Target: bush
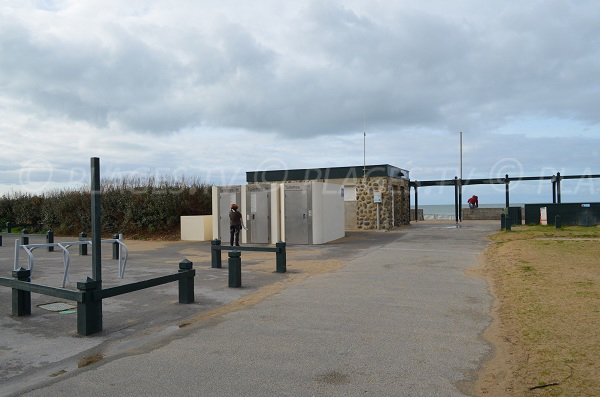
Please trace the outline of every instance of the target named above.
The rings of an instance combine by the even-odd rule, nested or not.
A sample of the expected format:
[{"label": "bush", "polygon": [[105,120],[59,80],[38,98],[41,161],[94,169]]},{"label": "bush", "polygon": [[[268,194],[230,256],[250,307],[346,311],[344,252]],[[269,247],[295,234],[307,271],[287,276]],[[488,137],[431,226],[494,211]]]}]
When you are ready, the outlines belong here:
[{"label": "bush", "polygon": [[[158,181],[154,178],[122,178],[102,181],[101,211],[102,215],[102,235],[110,235],[123,232],[128,238],[175,238],[179,237],[180,217],[186,215],[211,215],[211,186],[195,180],[176,180],[165,178]],[[72,190],[56,190],[42,195],[20,194],[5,195],[0,198],[0,226],[4,227],[7,221],[16,226],[25,226],[32,232],[44,232],[49,229],[54,230],[55,234],[76,236],[82,231],[90,234],[91,224],[90,193],[88,189]]]}]

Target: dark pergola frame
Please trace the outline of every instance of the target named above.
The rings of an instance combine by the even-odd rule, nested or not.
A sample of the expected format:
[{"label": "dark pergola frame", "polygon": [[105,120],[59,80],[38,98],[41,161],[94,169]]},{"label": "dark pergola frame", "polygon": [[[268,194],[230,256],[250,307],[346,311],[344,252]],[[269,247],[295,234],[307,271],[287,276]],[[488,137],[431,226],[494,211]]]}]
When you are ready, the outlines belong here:
[{"label": "dark pergola frame", "polygon": [[457,223],[462,220],[462,186],[471,185],[500,184],[505,184],[505,208],[509,208],[510,202],[509,186],[511,181],[531,181],[550,180],[552,183],[552,204],[561,203],[561,180],[576,179],[587,179],[600,178],[600,174],[574,175],[562,175],[558,171],[557,174],[550,176],[510,177],[507,173],[504,178],[470,179],[459,179],[456,175],[454,179],[421,181],[415,180],[409,182],[409,189],[414,187],[415,207],[415,221],[418,221],[418,187],[445,186],[455,186],[455,192],[454,197],[455,205],[455,219]]}]

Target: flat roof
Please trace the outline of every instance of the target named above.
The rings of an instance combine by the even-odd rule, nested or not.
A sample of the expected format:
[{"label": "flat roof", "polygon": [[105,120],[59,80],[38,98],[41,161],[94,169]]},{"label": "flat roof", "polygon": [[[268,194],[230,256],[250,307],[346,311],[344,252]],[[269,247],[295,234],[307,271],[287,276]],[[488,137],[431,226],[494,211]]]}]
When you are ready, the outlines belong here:
[{"label": "flat roof", "polygon": [[366,174],[367,177],[389,177],[401,179],[409,179],[409,171],[387,164],[382,164],[378,165],[374,165],[343,167],[311,168],[307,169],[274,170],[254,171],[246,172],[246,182],[251,183],[274,182],[288,181],[311,180],[350,179],[362,178]]}]

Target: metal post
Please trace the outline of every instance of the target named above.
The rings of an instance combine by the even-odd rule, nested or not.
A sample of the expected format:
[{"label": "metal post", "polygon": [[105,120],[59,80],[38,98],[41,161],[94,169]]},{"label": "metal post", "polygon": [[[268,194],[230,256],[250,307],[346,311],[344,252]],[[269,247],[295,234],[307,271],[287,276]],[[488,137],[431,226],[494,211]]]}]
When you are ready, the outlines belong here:
[{"label": "metal post", "polygon": [[179,264],[179,273],[186,272],[190,275],[184,279],[179,279],[179,303],[186,304],[194,303],[194,281],[195,271],[193,268],[193,263],[187,259],[183,259]]},{"label": "metal post", "polygon": [[2,235],[0,235],[0,248],[2,245]]},{"label": "metal post", "polygon": [[82,242],[86,242],[79,245],[79,255],[82,256],[87,256],[87,234],[83,232],[82,231],[79,235],[79,240]]},{"label": "metal post", "polygon": [[460,163],[459,184],[459,196],[458,201],[459,205],[458,210],[459,217],[458,218],[461,223],[462,221],[462,194],[463,172],[463,133],[464,132],[460,131]]},{"label": "metal post", "polygon": [[[28,245],[29,243],[29,236],[23,235],[21,237],[21,245]],[[27,233],[27,230],[24,229],[23,232],[23,234]]]},{"label": "metal post", "polygon": [[418,222],[418,190],[417,181],[415,181],[414,189],[415,195],[415,221]]},{"label": "metal post", "polygon": [[8,221],[7,223],[6,221],[6,225],[7,233],[9,233],[9,235],[12,231],[12,226],[10,221]]},{"label": "metal post", "polygon": [[219,250],[221,244],[221,240],[217,239],[215,239],[211,241],[211,267],[214,268],[222,268],[221,252],[220,248]]},{"label": "metal post", "polygon": [[[52,230],[48,230],[47,233],[46,237],[46,241],[49,245],[50,244],[54,243],[54,235]],[[48,246],[48,252],[53,252],[54,250],[54,246]]]},{"label": "metal post", "polygon": [[505,229],[506,225],[506,214],[503,212],[500,217],[500,229],[503,230]]},{"label": "metal post", "polygon": [[455,218],[456,224],[458,227],[459,218],[459,216],[458,211],[459,213],[458,206],[459,206],[458,199],[458,179],[455,175],[454,181],[455,195]]},{"label": "metal post", "polygon": [[[31,292],[29,291],[20,290],[16,288],[12,288],[12,316],[26,316],[31,314]],[[29,282],[31,281],[30,276],[32,271],[22,268],[17,269],[19,270],[12,270],[12,277],[20,281]]]},{"label": "metal post", "polygon": [[560,204],[561,204],[561,181],[560,172],[557,172],[556,178],[557,198],[557,203]]},{"label": "metal post", "polygon": [[77,328],[78,334],[84,336],[96,333],[102,331],[102,300],[100,296],[100,282],[87,277],[86,281],[77,283],[77,289],[83,292],[83,297],[82,302],[77,302]]},{"label": "metal post", "polygon": [[509,194],[509,182],[510,184],[509,178],[507,173],[505,176],[505,207],[507,208],[507,212],[510,205]]},{"label": "metal post", "polygon": [[552,203],[555,204],[556,202],[556,178],[554,175],[552,182]]},{"label": "metal post", "polygon": [[281,273],[285,273],[286,271],[286,243],[282,241],[280,241],[276,243],[277,252],[276,250],[276,272]]},{"label": "metal post", "polygon": [[[89,281],[95,281],[92,292],[95,298],[89,302],[78,304],[78,331],[81,335],[80,328],[80,323],[85,335],[101,331],[102,329],[102,301],[101,297],[96,298],[96,290],[98,295],[102,289],[101,254],[101,196],[100,173],[100,159],[96,157],[90,158],[91,170],[91,219],[92,241],[92,280]],[[88,283],[80,283],[84,289],[92,288],[92,284]],[[80,306],[85,313],[81,315],[82,319],[80,322]]]},{"label": "metal post", "polygon": [[230,251],[228,254],[228,268],[229,272],[228,279],[228,286],[231,288],[239,288],[242,286],[241,273],[241,251]]},{"label": "metal post", "polygon": [[[112,243],[112,259],[116,259],[115,260],[119,259],[119,243],[115,241],[115,242]],[[113,234],[112,237],[114,240],[118,240],[119,238],[119,234]]]},{"label": "metal post", "polygon": [[561,219],[560,215],[556,215],[555,218],[555,227],[556,229],[560,229],[562,226]]}]

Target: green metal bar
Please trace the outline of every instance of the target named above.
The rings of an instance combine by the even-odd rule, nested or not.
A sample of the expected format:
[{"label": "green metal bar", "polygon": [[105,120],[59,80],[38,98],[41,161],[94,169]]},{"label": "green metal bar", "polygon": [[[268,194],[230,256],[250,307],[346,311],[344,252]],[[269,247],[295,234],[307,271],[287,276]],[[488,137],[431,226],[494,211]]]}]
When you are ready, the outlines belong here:
[{"label": "green metal bar", "polygon": [[74,301],[81,302],[83,298],[81,293],[76,291],[61,288],[35,284],[29,282],[21,281],[9,278],[0,277],[0,285],[23,291],[27,291]]},{"label": "green metal bar", "polygon": [[140,290],[184,279],[195,276],[195,269],[187,270],[178,273],[159,277],[119,286],[102,289],[100,293],[102,299]]},{"label": "green metal bar", "polygon": [[245,251],[268,252],[279,252],[280,248],[276,247],[271,247],[249,246],[222,246],[224,245],[216,246],[214,245],[210,247],[214,250],[229,251]]}]

